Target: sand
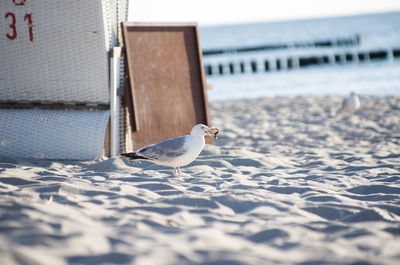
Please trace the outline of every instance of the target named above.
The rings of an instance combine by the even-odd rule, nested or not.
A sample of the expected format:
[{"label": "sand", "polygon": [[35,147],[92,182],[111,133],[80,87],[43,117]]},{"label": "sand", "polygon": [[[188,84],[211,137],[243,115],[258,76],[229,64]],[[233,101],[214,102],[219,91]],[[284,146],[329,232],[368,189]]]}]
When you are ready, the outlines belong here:
[{"label": "sand", "polygon": [[174,176],[172,169],[143,162],[103,158],[88,162],[54,161],[0,157],[0,264],[144,264],[341,264],[395,264],[400,262],[400,97],[361,97],[361,108],[352,118],[336,113],[341,105],[341,97],[284,97],[210,103],[212,125],[221,128],[220,138],[212,145],[208,145],[197,160],[182,169],[182,176]]}]

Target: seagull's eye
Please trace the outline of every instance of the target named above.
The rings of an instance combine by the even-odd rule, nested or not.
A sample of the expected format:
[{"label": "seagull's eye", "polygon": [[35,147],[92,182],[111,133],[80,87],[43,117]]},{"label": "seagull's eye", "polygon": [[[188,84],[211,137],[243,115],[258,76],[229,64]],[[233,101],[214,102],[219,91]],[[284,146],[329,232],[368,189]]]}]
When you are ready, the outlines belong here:
[{"label": "seagull's eye", "polygon": [[203,130],[206,128],[203,126],[200,128]]}]

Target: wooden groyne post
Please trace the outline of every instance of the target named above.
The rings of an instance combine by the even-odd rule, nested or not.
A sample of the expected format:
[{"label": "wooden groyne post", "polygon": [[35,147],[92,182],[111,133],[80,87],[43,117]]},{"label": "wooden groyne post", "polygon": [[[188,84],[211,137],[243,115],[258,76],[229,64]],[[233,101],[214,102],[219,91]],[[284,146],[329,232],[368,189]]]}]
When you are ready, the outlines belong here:
[{"label": "wooden groyne post", "polygon": [[209,64],[205,64],[205,72],[207,76],[211,76],[217,73],[220,75],[241,73],[242,74],[247,72],[252,73],[257,73],[261,71],[263,66],[263,72],[289,70],[313,66],[326,66],[336,64],[358,63],[362,63],[396,59],[400,59],[400,48],[395,48],[391,49],[381,49],[366,51],[361,51],[355,52],[345,51],[341,53],[314,55],[309,56],[305,55],[295,56],[289,55],[284,58],[275,57],[275,58],[270,57],[263,60],[257,60],[253,59],[248,61],[243,61],[235,62],[231,61],[227,63],[218,63],[217,65]]}]

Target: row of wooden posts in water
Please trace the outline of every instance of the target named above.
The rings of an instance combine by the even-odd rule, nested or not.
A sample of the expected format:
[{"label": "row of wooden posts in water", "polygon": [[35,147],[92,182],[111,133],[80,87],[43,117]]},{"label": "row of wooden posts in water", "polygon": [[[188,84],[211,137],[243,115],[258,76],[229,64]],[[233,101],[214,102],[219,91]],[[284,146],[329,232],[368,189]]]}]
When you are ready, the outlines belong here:
[{"label": "row of wooden posts in water", "polygon": [[220,63],[215,65],[205,63],[205,74],[208,76],[219,74],[218,75],[242,73],[251,72],[251,73],[264,72],[268,72],[274,70],[279,71],[285,69],[291,69],[299,67],[305,67],[322,65],[352,63],[357,62],[363,63],[364,62],[394,59],[400,59],[400,48],[396,48],[389,50],[373,50],[366,52],[359,52],[355,53],[347,52],[343,54],[321,55],[312,55],[308,56],[304,55],[296,57],[290,56],[284,59],[280,58],[266,59],[262,62],[258,60],[242,61],[236,62]]}]

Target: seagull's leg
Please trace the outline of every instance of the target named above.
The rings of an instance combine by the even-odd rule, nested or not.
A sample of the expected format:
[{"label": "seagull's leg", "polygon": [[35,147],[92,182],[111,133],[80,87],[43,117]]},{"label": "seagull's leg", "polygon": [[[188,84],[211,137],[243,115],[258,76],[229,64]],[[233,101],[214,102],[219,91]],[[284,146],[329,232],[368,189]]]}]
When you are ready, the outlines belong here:
[{"label": "seagull's leg", "polygon": [[178,166],[174,168],[174,175],[177,176],[181,174],[180,169],[180,167]]}]

